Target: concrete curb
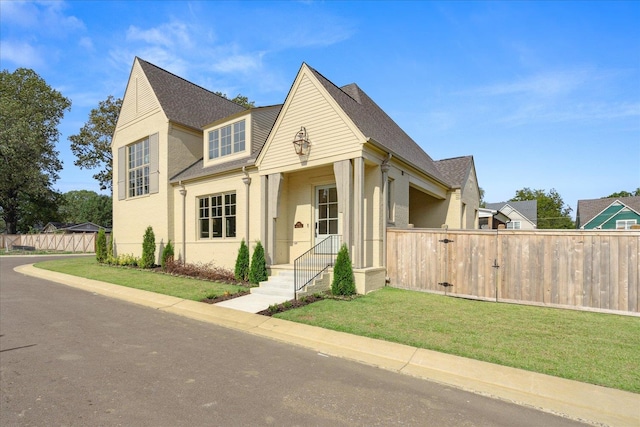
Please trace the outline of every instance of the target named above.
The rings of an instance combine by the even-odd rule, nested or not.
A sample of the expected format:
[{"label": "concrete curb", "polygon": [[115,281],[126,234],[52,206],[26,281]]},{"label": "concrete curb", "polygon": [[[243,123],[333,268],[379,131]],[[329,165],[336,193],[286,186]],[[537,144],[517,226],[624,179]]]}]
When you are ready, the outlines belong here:
[{"label": "concrete curb", "polygon": [[501,399],[592,424],[627,427],[640,425],[640,395],[632,393],[555,377],[385,341],[368,338],[226,308],[116,285],[36,268],[30,264],[14,268],[16,272],[66,285],[201,321],[308,348],[328,355],[347,359]]}]

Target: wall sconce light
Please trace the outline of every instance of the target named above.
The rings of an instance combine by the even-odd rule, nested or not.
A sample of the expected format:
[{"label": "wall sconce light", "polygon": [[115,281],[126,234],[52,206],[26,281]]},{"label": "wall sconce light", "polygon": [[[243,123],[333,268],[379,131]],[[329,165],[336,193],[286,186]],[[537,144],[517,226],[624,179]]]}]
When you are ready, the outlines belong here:
[{"label": "wall sconce light", "polygon": [[305,156],[309,154],[310,143],[307,134],[306,128],[303,125],[300,130],[296,134],[294,138],[293,144],[297,155],[301,156]]}]

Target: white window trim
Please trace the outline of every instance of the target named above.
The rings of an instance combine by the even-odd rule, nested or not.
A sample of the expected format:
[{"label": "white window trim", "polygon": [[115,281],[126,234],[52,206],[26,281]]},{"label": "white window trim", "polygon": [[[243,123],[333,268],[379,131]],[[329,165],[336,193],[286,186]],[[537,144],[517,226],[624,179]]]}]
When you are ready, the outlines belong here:
[{"label": "white window trim", "polygon": [[[506,228],[509,229],[518,230],[522,229],[521,226],[521,221],[517,220],[515,221],[509,221]],[[508,225],[512,224],[512,226],[511,227]]]},{"label": "white window trim", "polygon": [[[238,204],[237,191],[228,191],[224,192],[199,196],[196,199],[196,232],[197,240],[209,241],[213,240],[232,239],[236,239],[238,235]],[[221,207],[221,216],[216,218],[221,218],[222,234],[221,236],[213,237],[213,230],[212,201],[214,197],[221,197],[222,204]],[[208,237],[202,237],[201,220],[204,219],[201,215],[201,201],[205,199],[209,200],[207,208],[209,214],[206,218],[208,222]],[[234,236],[228,236],[226,224],[229,217],[235,217]],[[226,196],[231,196],[231,195],[235,196],[234,211],[232,215],[227,213],[227,208],[229,205],[226,201]]]},{"label": "white window trim", "polygon": [[[244,157],[248,154],[250,154],[251,138],[251,116],[247,116],[237,120],[217,125],[213,127],[205,129],[203,140],[203,149],[204,167],[222,163]],[[239,151],[234,151],[236,142],[234,140],[234,125],[244,121],[244,149]],[[231,127],[231,154],[220,155],[222,149],[221,142],[221,130],[226,127]],[[210,148],[209,140],[210,138],[210,134],[218,130],[218,157],[209,158]]]},{"label": "white window trim", "polygon": [[628,219],[624,220],[616,220],[616,229],[622,229],[627,230],[631,229],[631,226],[637,224],[637,220],[635,219]]},{"label": "white window trim", "polygon": [[[127,198],[134,198],[150,195],[150,174],[151,170],[150,165],[150,142],[148,137],[127,146],[125,151],[126,159],[126,184]],[[140,165],[131,166],[131,159],[132,151],[136,146],[141,146],[140,154],[142,158]],[[136,184],[138,177],[131,178],[131,173],[133,172],[137,175],[138,170],[142,172],[142,176],[139,178],[143,180],[140,186]],[[134,153],[138,153],[137,149]],[[132,188],[132,182],[134,183]]]}]

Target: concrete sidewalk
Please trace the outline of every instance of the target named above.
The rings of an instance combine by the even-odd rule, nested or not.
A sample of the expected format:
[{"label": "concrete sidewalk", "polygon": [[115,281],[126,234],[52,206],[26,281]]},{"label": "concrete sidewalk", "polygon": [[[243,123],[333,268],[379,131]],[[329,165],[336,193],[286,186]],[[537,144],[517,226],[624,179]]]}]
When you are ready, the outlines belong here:
[{"label": "concrete sidewalk", "polygon": [[304,347],[335,357],[339,357],[460,388],[469,391],[505,400],[592,424],[627,427],[640,426],[640,394],[627,392],[507,367],[384,341],[352,335],[222,307],[197,302],[39,269],[31,265],[16,267],[15,272],[44,279],[156,309]]}]

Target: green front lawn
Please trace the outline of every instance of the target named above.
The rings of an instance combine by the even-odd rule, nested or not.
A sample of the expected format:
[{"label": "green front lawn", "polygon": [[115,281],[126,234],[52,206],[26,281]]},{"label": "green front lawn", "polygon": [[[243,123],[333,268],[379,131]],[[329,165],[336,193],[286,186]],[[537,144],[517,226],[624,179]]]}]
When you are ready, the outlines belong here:
[{"label": "green front lawn", "polygon": [[[394,342],[599,385],[640,393],[640,317],[624,316],[558,309],[475,301],[391,288],[386,288],[349,301],[327,299],[299,308],[274,315],[279,318],[345,332]],[[133,287],[198,301],[211,294],[219,295],[227,291],[234,293],[246,289],[238,286],[175,277],[144,271],[98,265],[93,257],[85,257],[37,263],[37,267],[121,285]]]},{"label": "green front lawn", "polygon": [[35,264],[36,267],[44,269],[68,274],[133,288],[145,290],[195,301],[222,295],[226,292],[233,294],[243,291],[247,291],[246,287],[173,276],[130,268],[116,267],[98,264],[94,257],[70,258],[62,260],[40,262]]},{"label": "green front lawn", "polygon": [[418,292],[389,288],[385,288],[362,297],[348,301],[326,299],[301,308],[276,314],[275,317],[325,328],[399,343],[594,384],[640,393],[640,318],[608,314],[468,300]]}]

